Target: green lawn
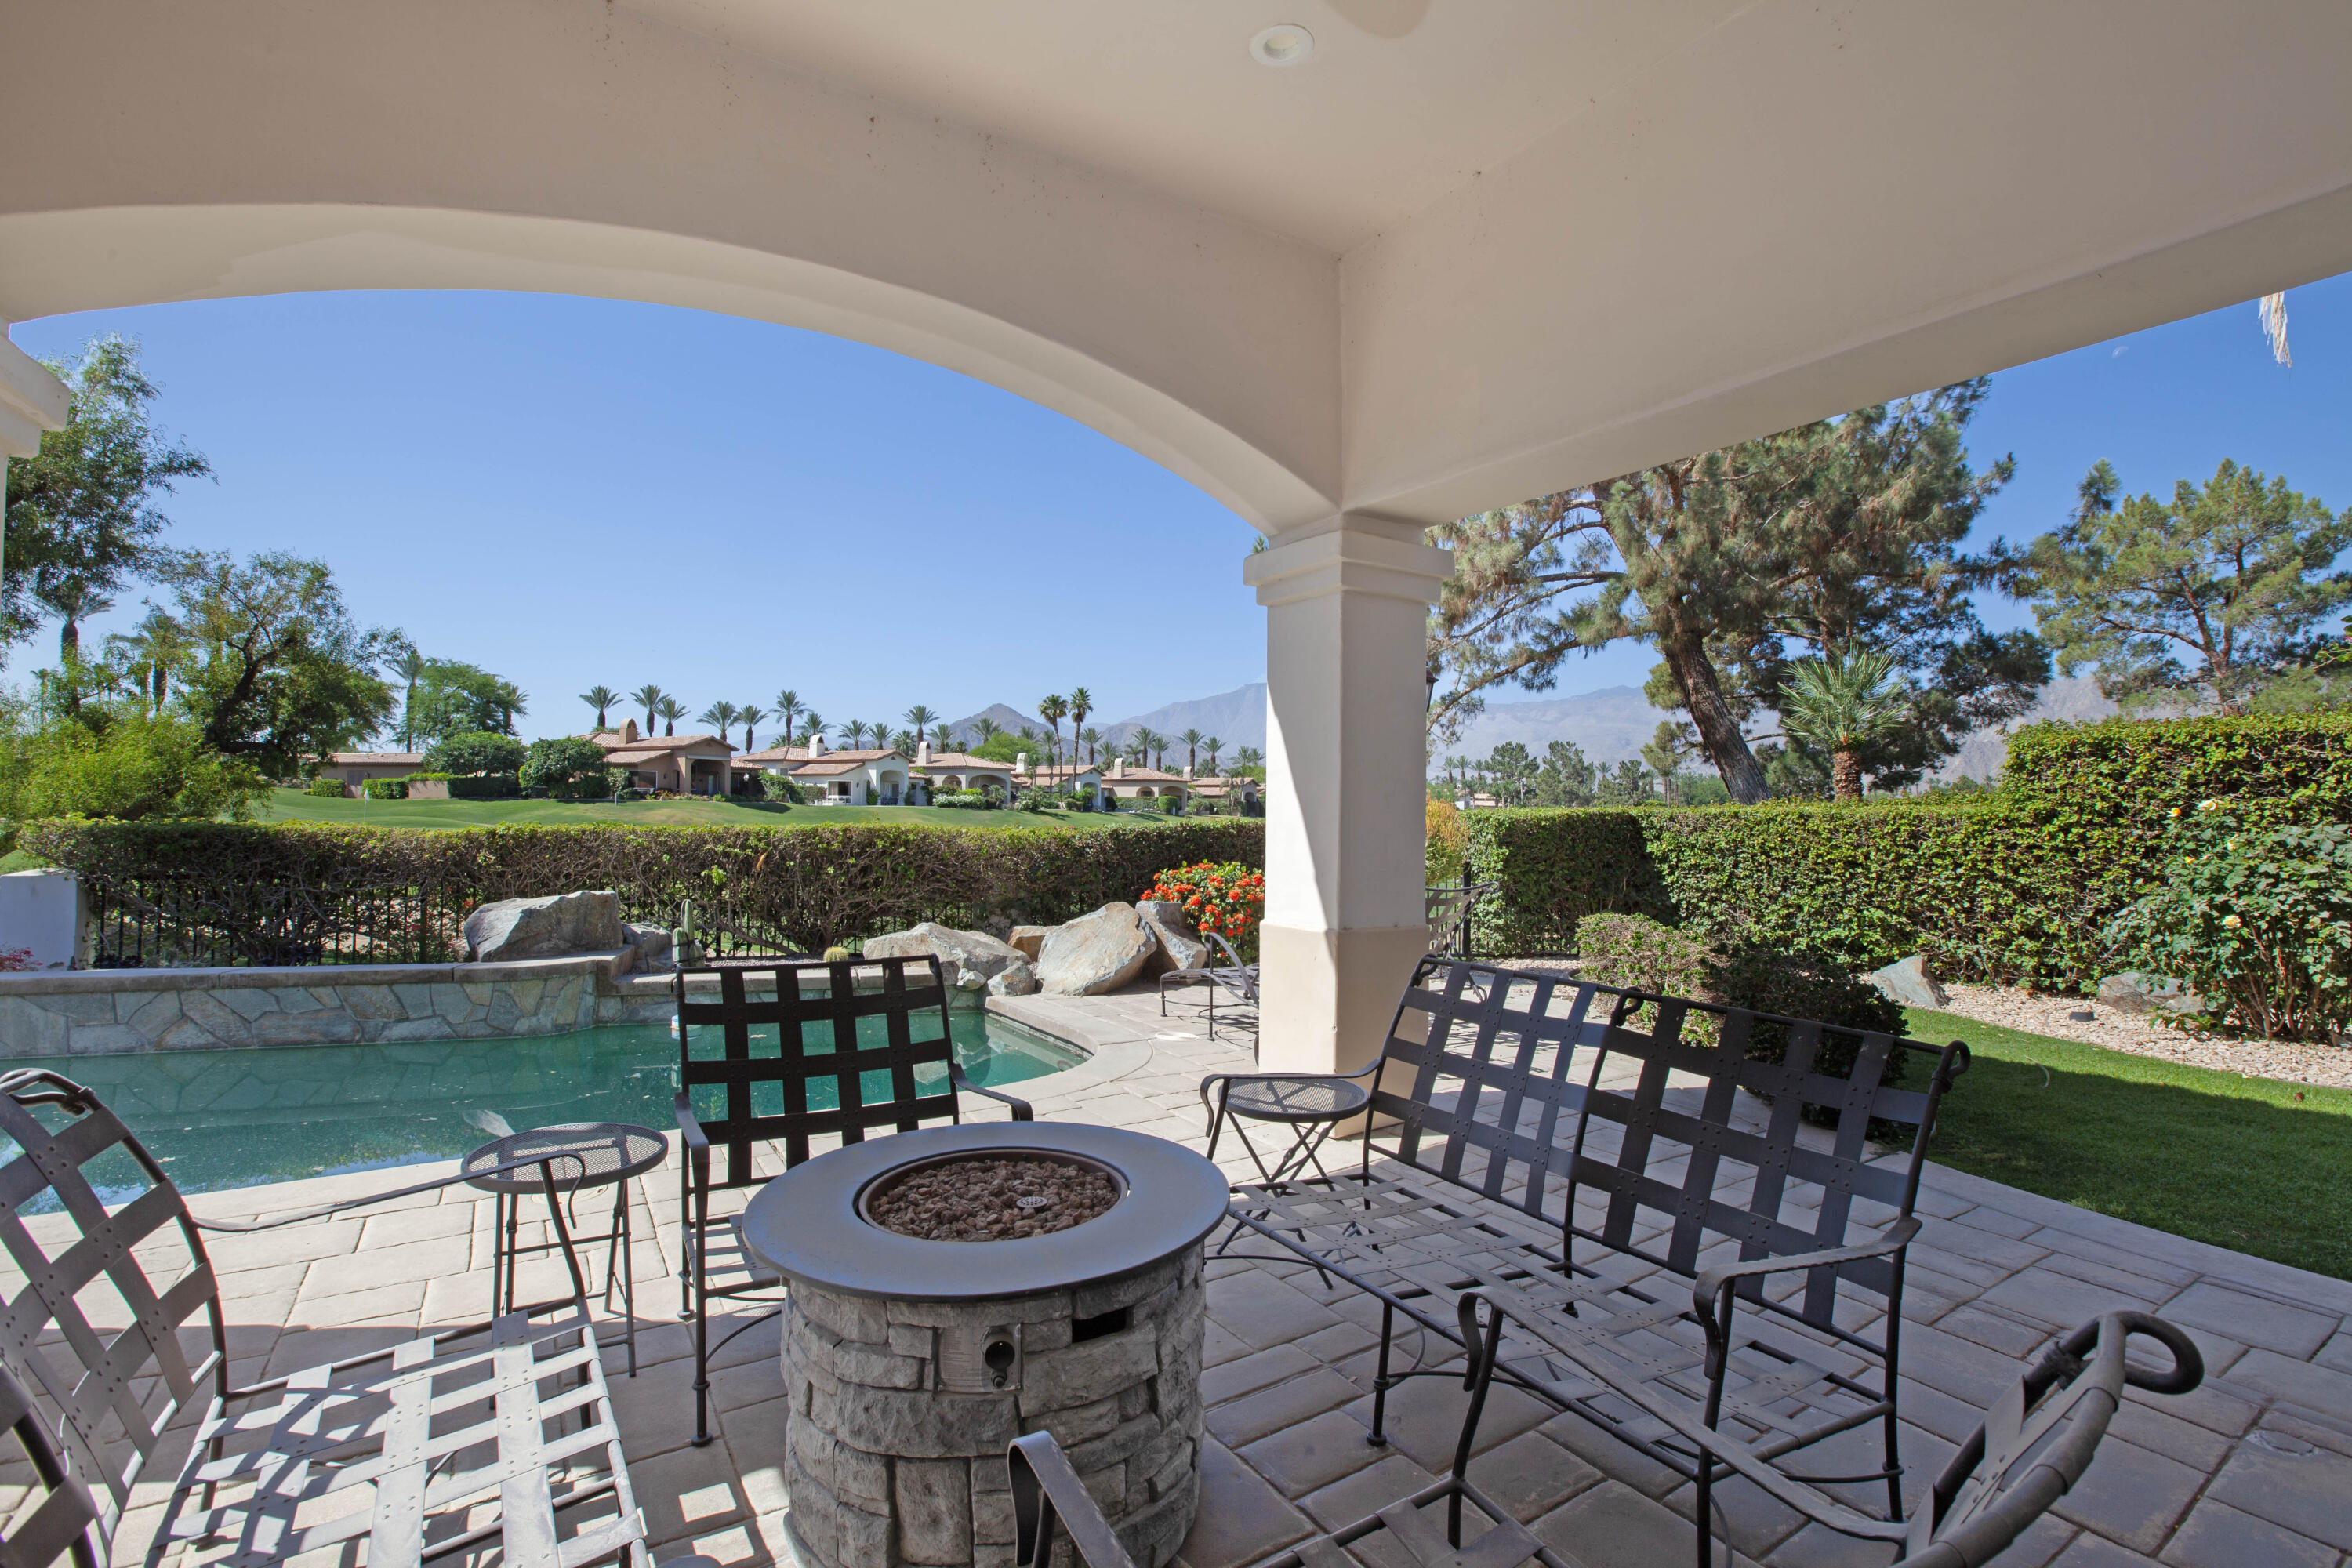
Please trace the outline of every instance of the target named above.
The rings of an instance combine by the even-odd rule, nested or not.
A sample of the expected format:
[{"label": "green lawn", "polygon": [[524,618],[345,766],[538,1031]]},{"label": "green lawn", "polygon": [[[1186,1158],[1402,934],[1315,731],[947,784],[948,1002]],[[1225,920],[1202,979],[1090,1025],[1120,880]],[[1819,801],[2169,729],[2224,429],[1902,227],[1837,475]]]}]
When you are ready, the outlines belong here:
[{"label": "green lawn", "polygon": [[1913,1037],[1933,1042],[1959,1037],[1969,1045],[1975,1062],[1946,1100],[1930,1156],[1953,1167],[2135,1223],[2339,1278],[2352,1279],[2352,1091],[2242,1077],[1984,1025],[1948,1014],[1915,1009],[1908,1014]]},{"label": "green lawn", "polygon": [[515,824],[617,823],[638,826],[798,826],[839,823],[926,825],[958,827],[999,828],[1049,826],[1087,830],[1159,823],[1169,820],[1150,813],[1033,813],[1018,810],[978,811],[912,806],[802,806],[731,800],[569,804],[545,800],[481,801],[390,801],[312,798],[294,789],[277,789],[261,808],[258,820],[447,829]]}]

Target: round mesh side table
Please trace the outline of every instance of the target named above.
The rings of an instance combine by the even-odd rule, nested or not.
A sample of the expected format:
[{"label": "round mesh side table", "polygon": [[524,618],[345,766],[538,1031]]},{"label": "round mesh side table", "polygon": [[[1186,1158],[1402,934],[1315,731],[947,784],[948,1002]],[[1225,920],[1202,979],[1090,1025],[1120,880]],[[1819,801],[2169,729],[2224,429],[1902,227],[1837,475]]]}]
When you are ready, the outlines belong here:
[{"label": "round mesh side table", "polygon": [[[1367,1086],[1358,1079],[1318,1075],[1239,1074],[1213,1076],[1202,1084],[1202,1098],[1211,1115],[1208,1156],[1213,1159],[1224,1125],[1229,1120],[1265,1182],[1272,1184],[1293,1179],[1311,1169],[1327,1183],[1331,1178],[1319,1162],[1319,1150],[1341,1122],[1366,1110],[1370,1098]],[[1245,1127],[1253,1121],[1288,1129],[1290,1147],[1269,1167]]]},{"label": "round mesh side table", "polygon": [[[616,1286],[622,1300],[629,1376],[636,1375],[628,1183],[664,1162],[669,1146],[664,1134],[640,1125],[604,1122],[554,1125],[513,1132],[477,1148],[464,1159],[460,1171],[468,1173],[554,1154],[552,1183],[562,1196],[611,1184],[616,1192],[609,1231],[573,1237],[575,1243],[608,1241],[607,1273],[603,1297],[605,1309],[611,1310]],[[548,1181],[536,1167],[471,1178],[469,1184],[495,1196],[492,1310],[513,1311],[517,1266],[521,1255],[559,1249],[560,1242],[518,1245],[520,1199],[543,1194]]]}]

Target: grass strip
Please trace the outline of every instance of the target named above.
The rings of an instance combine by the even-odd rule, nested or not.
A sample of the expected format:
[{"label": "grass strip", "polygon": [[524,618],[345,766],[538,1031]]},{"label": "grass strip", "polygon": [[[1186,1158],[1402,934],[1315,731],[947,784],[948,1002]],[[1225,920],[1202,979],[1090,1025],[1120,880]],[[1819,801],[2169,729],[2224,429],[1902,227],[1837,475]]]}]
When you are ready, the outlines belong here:
[{"label": "grass strip", "polygon": [[1930,1157],[1958,1169],[2118,1218],[2337,1278],[2352,1279],[2352,1091],[2249,1077],[2008,1029],[1943,1013],[1912,1008],[1908,1025],[1915,1039],[1966,1041],[1975,1062],[1945,1100]]}]

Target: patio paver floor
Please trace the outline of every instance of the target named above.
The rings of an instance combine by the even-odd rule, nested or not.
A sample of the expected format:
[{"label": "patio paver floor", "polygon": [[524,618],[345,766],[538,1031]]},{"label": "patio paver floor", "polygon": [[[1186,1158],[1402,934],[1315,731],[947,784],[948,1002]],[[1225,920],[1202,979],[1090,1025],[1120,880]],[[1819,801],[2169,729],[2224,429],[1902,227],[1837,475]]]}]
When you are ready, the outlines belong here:
[{"label": "patio paver floor", "polygon": [[[2180,1400],[2133,1395],[2084,1483],[1999,1561],[2005,1568],[2287,1564],[2345,1568],[2352,1545],[2352,1285],[2146,1229],[1937,1166],[1924,1181],[1903,1347],[1912,1487],[1918,1488],[2051,1334],[2120,1300],[2163,1311],[2193,1333],[2209,1359],[2206,1387]],[[1300,1266],[1227,1261],[1210,1265],[1203,1509],[1181,1560],[1191,1568],[1234,1568],[1423,1486],[1451,1456],[1463,1394],[1449,1379],[1413,1379],[1391,1394],[1389,1447],[1368,1444],[1375,1304]],[[625,1446],[658,1560],[692,1550],[744,1568],[792,1563],[781,1478],[783,1413],[773,1321],[748,1329],[713,1359],[714,1444],[693,1449],[690,1340],[675,1318],[677,1174],[666,1166],[638,1186],[639,1375],[628,1378],[617,1342],[605,1352]],[[491,1205],[463,1192],[427,1196],[358,1219],[213,1240],[239,1376],[295,1366],[478,1315],[488,1295]],[[1496,1393],[1472,1473],[1561,1552],[1597,1568],[1686,1563],[1693,1553],[1681,1480],[1587,1426],[1508,1389]],[[1040,1117],[1120,1125],[1203,1147],[1200,1076],[1250,1068],[1248,1038],[1220,1012],[1217,1041],[1205,1039],[1197,1005],[1177,1004],[1164,1021],[1149,990],[1108,998],[1022,998],[999,1008],[1095,1049],[1096,1058],[1034,1097]],[[1783,1568],[1885,1564],[1891,1552],[1810,1526],[1741,1484],[1720,1489],[1740,1562]],[[383,1188],[423,1172],[376,1172],[197,1196],[191,1205],[207,1215],[256,1215]],[[117,1544],[116,1562],[137,1561],[165,1489],[154,1484]],[[23,1504],[22,1476],[0,1472],[8,1514]],[[555,1263],[527,1265],[523,1286],[552,1287]],[[1230,1141],[1219,1152],[1238,1178],[1246,1160]],[[713,1321],[714,1342],[754,1312]]]}]

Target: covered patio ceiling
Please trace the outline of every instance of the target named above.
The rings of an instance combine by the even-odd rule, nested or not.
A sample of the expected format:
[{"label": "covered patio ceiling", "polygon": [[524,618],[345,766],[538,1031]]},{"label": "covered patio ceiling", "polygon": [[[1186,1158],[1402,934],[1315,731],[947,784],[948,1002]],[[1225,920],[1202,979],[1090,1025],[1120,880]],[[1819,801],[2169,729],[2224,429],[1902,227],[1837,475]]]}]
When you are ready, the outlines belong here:
[{"label": "covered patio ceiling", "polygon": [[[1276,534],[1345,510],[1433,522],[2352,268],[2352,9],[2318,0],[2200,5],[1664,0],[1208,0],[1140,8],[1059,0],[970,5],[959,0],[432,0],[365,7],[293,0],[86,0],[10,7],[0,218],[0,314],[16,319],[102,306],[314,288],[468,286],[582,291],[692,304],[856,336],[963,369],[1069,413],[1163,461]],[[1313,53],[1280,68],[1253,59],[1251,38],[1277,22],[1307,27]]]}]

